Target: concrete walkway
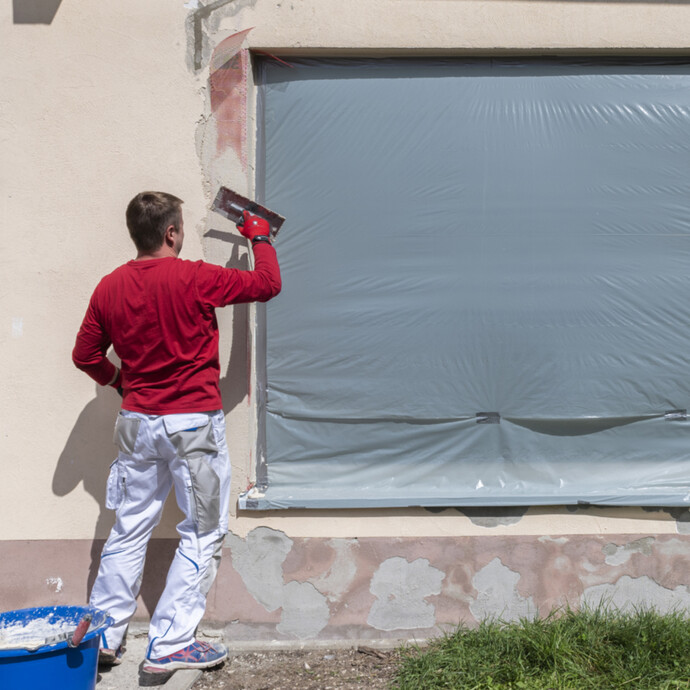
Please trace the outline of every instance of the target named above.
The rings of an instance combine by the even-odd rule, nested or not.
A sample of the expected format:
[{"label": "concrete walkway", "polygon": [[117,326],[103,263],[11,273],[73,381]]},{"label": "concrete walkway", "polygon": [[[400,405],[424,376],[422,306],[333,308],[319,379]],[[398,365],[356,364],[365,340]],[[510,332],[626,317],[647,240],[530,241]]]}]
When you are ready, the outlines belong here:
[{"label": "concrete walkway", "polygon": [[[134,630],[130,629],[127,641],[127,648],[121,664],[108,669],[99,669],[96,690],[133,690],[143,687],[160,687],[166,690],[189,690],[203,672],[199,670],[179,670],[169,674],[144,674],[140,671],[145,655],[147,643],[147,634],[145,630]],[[219,640],[216,636],[211,638],[199,633],[198,638],[211,642]]]}]

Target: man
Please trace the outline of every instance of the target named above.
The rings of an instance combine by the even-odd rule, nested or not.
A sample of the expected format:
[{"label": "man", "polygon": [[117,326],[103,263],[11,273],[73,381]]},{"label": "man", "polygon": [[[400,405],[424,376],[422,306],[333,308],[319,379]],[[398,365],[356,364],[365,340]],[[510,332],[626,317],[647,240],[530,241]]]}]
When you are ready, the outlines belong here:
[{"label": "man", "polygon": [[[115,622],[103,635],[98,662],[111,665],[121,662],[127,625],[136,608],[147,545],[172,487],[185,518],[177,527],[181,538],[162,593],[151,620],[144,671],[152,673],[215,666],[228,657],[225,647],[195,640],[195,631],[204,613],[207,593],[215,577],[229,518],[230,469],[219,384],[218,328],[214,309],[230,304],[269,300],[281,291],[280,272],[267,221],[245,212],[240,232],[252,242],[256,268],[246,271],[178,259],[184,236],[180,198],[161,192],[142,192],[131,201],[126,212],[127,225],[138,256],[103,278],[93,293],[73,351],[73,363],[100,384],[115,387],[124,398],[116,423],[114,440],[120,451],[108,478],[106,507],[116,510],[116,522],[103,549],[99,571],[91,593],[90,605],[109,611]],[[107,359],[106,353],[111,344],[121,361],[121,371]]]}]

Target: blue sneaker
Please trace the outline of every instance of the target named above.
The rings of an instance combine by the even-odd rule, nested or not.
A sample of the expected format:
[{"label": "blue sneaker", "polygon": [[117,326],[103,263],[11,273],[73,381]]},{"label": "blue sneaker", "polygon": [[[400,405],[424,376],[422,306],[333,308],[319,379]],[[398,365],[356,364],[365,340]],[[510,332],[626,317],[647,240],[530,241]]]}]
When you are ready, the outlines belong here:
[{"label": "blue sneaker", "polygon": [[158,658],[146,658],[142,671],[149,673],[165,673],[181,669],[203,669],[215,666],[223,662],[228,656],[228,649],[222,643],[215,646],[199,640],[170,655]]}]

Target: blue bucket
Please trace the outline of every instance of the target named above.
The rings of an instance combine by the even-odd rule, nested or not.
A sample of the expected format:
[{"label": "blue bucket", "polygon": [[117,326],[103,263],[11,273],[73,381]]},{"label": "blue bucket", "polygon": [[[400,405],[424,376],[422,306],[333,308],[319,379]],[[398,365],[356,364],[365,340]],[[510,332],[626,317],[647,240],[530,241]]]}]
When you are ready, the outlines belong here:
[{"label": "blue bucket", "polygon": [[[104,611],[91,607],[57,606],[24,609],[0,613],[0,687],[4,690],[96,690],[99,641],[101,633],[114,622]],[[71,634],[86,614],[93,616],[87,633],[76,647],[70,647],[67,639],[55,640]]]}]

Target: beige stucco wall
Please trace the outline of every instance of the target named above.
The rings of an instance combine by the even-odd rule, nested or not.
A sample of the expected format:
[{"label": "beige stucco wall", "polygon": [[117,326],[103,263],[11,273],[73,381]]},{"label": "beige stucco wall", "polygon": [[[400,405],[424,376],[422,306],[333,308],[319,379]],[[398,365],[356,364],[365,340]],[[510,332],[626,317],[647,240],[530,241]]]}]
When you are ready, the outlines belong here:
[{"label": "beige stucco wall", "polygon": [[444,51],[453,53],[475,51],[566,51],[628,49],[687,49],[688,8],[678,2],[607,2],[546,0],[351,0],[347,3],[330,0],[260,0],[235,4],[243,8],[227,22],[222,19],[220,28],[239,22],[238,26],[256,26],[249,43],[256,46],[296,53],[314,49],[332,53],[335,48],[363,53],[407,51],[413,49],[435,54]]},{"label": "beige stucco wall", "polygon": [[[207,209],[219,183],[250,192],[252,187],[253,91],[250,79],[248,95],[248,166],[230,149],[218,155],[209,103],[209,58],[214,47],[235,31],[253,27],[244,46],[284,54],[396,54],[413,50],[427,53],[492,53],[517,51],[596,52],[688,52],[689,5],[678,2],[530,2],[526,0],[233,0],[206,11],[196,0],[63,0],[50,24],[14,23],[11,3],[0,4],[0,84],[0,173],[2,177],[2,271],[0,349],[0,458],[2,463],[0,540],[81,539],[106,536],[113,516],[102,509],[107,466],[115,456],[110,437],[119,399],[112,391],[101,389],[71,365],[70,352],[90,294],[100,277],[134,255],[123,223],[125,203],[142,188],[162,188],[185,199],[186,258],[205,258],[222,263],[230,258],[231,246],[202,238],[208,230],[222,225]],[[257,526],[267,525],[293,536],[444,536],[481,534],[486,529],[453,510],[436,515],[420,510],[245,515],[231,522],[231,530],[242,537]],[[492,528],[496,534],[676,533],[678,525],[669,515],[632,509],[602,509],[585,513],[533,508],[522,520]],[[248,384],[246,374],[247,313],[233,326],[231,309],[219,314],[223,340],[221,362],[229,363],[236,382],[228,389],[234,405],[228,416],[228,435],[233,454],[235,495],[248,482],[253,447],[252,400],[245,396]],[[157,534],[174,536],[175,510],[170,509]]]}]

